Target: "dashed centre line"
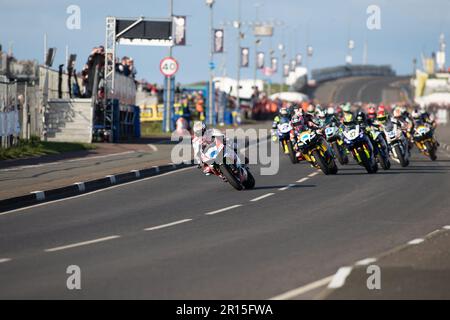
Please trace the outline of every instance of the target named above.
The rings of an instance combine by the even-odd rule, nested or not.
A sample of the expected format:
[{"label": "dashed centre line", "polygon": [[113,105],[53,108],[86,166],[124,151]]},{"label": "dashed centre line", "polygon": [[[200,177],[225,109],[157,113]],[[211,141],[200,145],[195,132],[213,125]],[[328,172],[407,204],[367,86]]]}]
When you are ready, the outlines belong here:
[{"label": "dashed centre line", "polygon": [[181,220],[166,224],[157,226],[151,227],[144,229],[146,231],[150,231],[157,230],[173,226],[184,223],[192,221],[192,219],[184,219],[182,220]]},{"label": "dashed centre line", "polygon": [[266,194],[262,196],[255,198],[249,201],[254,202],[255,202],[266,198],[271,196],[275,194],[276,193],[270,193]]},{"label": "dashed centre line", "polygon": [[286,186],[279,189],[277,190],[281,191],[285,191],[295,186],[295,184],[290,184]]},{"label": "dashed centre line", "polygon": [[64,246],[57,247],[43,250],[46,252],[52,252],[64,250],[82,246],[88,245],[96,243],[107,241],[119,238],[121,237],[118,235],[112,235],[114,236],[110,236],[92,240],[87,241],[83,242],[76,243]]},{"label": "dashed centre line", "polygon": [[308,177],[304,177],[306,178],[303,178],[297,181],[297,183],[302,183],[310,179]]},{"label": "dashed centre line", "polygon": [[240,204],[236,205],[235,205],[221,209],[213,211],[206,213],[204,214],[207,215],[212,215],[223,212],[237,208],[243,206]]}]

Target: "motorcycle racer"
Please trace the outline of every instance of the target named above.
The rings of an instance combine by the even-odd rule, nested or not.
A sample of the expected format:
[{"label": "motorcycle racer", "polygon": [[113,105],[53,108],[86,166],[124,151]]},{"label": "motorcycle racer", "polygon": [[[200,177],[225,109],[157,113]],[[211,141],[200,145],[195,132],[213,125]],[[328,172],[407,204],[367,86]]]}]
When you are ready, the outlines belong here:
[{"label": "motorcycle racer", "polygon": [[272,124],[272,128],[271,132],[272,136],[272,139],[275,143],[278,139],[277,135],[277,131],[278,125],[282,122],[287,122],[291,121],[291,114],[287,108],[286,107],[282,107],[279,112],[279,113],[274,119]]}]

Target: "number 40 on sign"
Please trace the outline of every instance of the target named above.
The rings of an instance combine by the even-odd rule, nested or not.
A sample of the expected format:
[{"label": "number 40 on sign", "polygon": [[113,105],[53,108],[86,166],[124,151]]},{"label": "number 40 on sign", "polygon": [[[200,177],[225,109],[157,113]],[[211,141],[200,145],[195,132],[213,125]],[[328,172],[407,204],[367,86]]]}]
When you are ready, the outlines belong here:
[{"label": "number 40 on sign", "polygon": [[175,75],[178,70],[179,66],[178,62],[173,58],[171,57],[167,57],[163,59],[162,59],[160,63],[160,70],[163,75],[167,77],[171,77],[171,76]]}]

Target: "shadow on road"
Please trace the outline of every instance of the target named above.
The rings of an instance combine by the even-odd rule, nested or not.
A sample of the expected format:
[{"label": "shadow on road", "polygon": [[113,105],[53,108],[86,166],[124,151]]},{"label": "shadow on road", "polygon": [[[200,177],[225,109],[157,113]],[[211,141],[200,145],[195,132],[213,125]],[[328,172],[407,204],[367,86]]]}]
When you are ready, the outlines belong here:
[{"label": "shadow on road", "polygon": [[[378,175],[401,174],[449,174],[450,170],[450,169],[432,168],[424,168],[418,169],[407,168],[403,169],[395,169],[385,170],[379,169],[377,173],[372,176],[374,176]],[[339,173],[337,174],[341,176],[362,175],[371,175],[366,172],[362,170],[363,171],[357,172],[353,172]]]},{"label": "shadow on road", "polygon": [[[252,189],[253,190],[265,190],[274,189],[278,189],[286,187],[286,185],[279,185],[277,186],[257,186]],[[316,185],[294,185],[289,188],[312,188],[316,187]]]}]

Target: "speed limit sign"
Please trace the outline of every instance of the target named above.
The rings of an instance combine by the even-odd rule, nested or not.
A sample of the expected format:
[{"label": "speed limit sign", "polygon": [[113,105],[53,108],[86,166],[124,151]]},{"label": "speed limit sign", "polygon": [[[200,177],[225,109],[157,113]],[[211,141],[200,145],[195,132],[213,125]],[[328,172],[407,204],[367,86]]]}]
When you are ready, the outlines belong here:
[{"label": "speed limit sign", "polygon": [[160,63],[160,70],[163,75],[167,77],[171,77],[172,76],[177,72],[179,67],[178,63],[174,58],[170,57],[165,57],[167,58],[162,59]]}]

